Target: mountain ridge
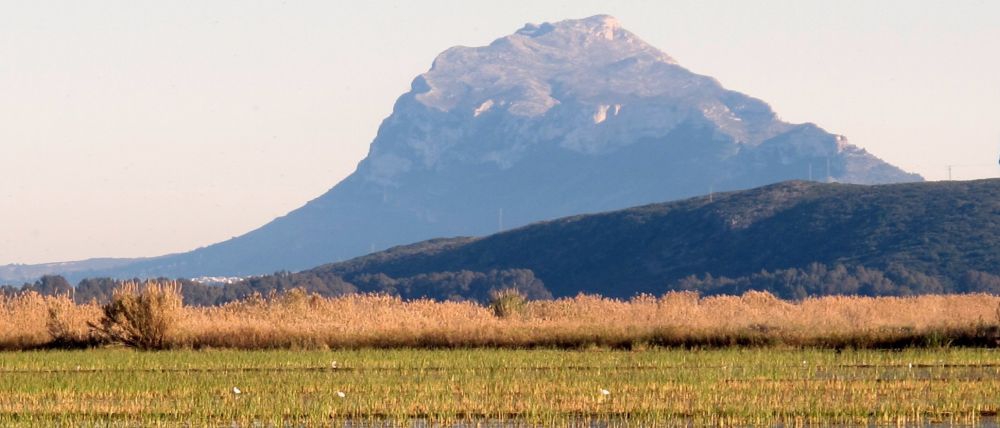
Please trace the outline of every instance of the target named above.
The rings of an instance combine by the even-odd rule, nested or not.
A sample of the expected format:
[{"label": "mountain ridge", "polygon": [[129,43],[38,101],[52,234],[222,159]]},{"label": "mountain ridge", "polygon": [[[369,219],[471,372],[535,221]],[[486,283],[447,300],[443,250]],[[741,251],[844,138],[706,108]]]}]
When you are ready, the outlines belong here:
[{"label": "mountain ridge", "polygon": [[361,291],[379,291],[362,286],[372,275],[403,278],[446,272],[480,272],[519,269],[531,272],[555,296],[572,296],[579,292],[626,298],[639,293],[663,294],[686,280],[698,284],[698,276],[744,278],[765,271],[811,269],[813,265],[876,269],[901,275],[929,277],[940,287],[936,292],[955,292],[966,274],[984,275],[1000,282],[1000,223],[995,221],[1000,212],[1000,178],[965,182],[941,182],[870,186],[792,181],[746,190],[540,222],[509,231],[478,238],[441,239],[397,247],[344,262],[327,264],[301,274],[335,276],[358,286]]},{"label": "mountain ridge", "polygon": [[[748,190],[721,193],[606,212],[548,220],[481,237],[438,238],[405,245],[295,273],[282,272],[215,287],[181,280],[185,302],[197,305],[218,305],[252,296],[283,292],[296,288],[328,297],[360,292],[396,295],[405,299],[473,300],[487,303],[495,292],[513,288],[533,299],[573,296],[582,293],[625,299],[642,294],[660,295],[670,291],[695,291],[703,295],[738,295],[750,290],[768,291],[787,300],[826,295],[902,296],[915,294],[1000,293],[1000,178],[974,181],[865,185],[789,181]],[[106,301],[118,283],[108,278],[81,281],[75,292],[78,298]],[[68,292],[56,277],[28,288],[40,292]],[[16,289],[0,287],[0,294],[17,293]]]},{"label": "mountain ridge", "polygon": [[331,261],[348,259],[378,249],[440,236],[481,235],[497,230],[502,212],[504,226],[519,226],[540,220],[694,196],[713,190],[734,190],[808,176],[808,171],[826,172],[829,180],[860,183],[881,183],[920,180],[815,125],[784,123],[764,101],[722,87],[715,79],[687,71],[666,54],[642,41],[610,16],[601,16],[527,26],[486,46],[450,48],[436,58],[430,70],[414,79],[411,90],[399,97],[357,170],[324,194],[284,216],[239,237],[191,251],[92,272],[114,276],[232,276],[304,269]]}]

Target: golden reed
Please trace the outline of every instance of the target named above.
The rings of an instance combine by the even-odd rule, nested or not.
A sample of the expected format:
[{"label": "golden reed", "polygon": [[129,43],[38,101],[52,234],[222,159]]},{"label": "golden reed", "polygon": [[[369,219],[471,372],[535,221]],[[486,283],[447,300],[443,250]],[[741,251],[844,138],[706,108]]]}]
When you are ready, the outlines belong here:
[{"label": "golden reed", "polygon": [[[154,307],[134,311],[137,324],[128,328],[159,335],[146,348],[229,348],[252,349],[281,348],[438,347],[547,347],[566,348],[601,346],[631,349],[652,346],[712,347],[723,346],[798,346],[871,348],[925,346],[1000,346],[1000,297],[986,294],[880,297],[830,296],[787,302],[765,292],[748,292],[741,296],[702,297],[690,292],[673,292],[659,297],[643,295],[625,301],[589,295],[546,301],[526,302],[515,314],[498,317],[490,307],[471,302],[404,301],[396,297],[366,294],[327,298],[297,290],[265,297],[258,296],[217,307],[183,307],[176,283],[143,285],[127,284],[116,293],[116,299],[153,302]],[[95,346],[118,341],[106,333],[117,328],[108,311],[115,302],[103,306],[96,303],[75,303],[67,296],[44,296],[30,293],[0,299],[0,349],[12,350],[41,348]],[[154,330],[140,325],[151,320],[159,323]],[[151,289],[156,297],[141,299]]]}]

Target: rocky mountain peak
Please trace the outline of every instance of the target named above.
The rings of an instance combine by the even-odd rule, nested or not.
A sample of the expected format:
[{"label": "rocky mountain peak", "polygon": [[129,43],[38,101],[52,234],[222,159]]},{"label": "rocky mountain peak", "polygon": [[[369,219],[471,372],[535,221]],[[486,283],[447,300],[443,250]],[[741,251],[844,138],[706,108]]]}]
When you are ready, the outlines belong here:
[{"label": "rocky mountain peak", "polygon": [[591,17],[582,19],[561,21],[557,24],[546,22],[540,25],[532,23],[528,23],[521,29],[516,32],[516,34],[534,38],[539,37],[557,30],[564,32],[572,31],[595,36],[609,40],[613,40],[617,32],[621,30],[621,22],[616,18],[609,15],[596,15]]},{"label": "rocky mountain peak", "polygon": [[546,219],[609,210],[796,179],[870,184],[921,180],[919,176],[902,171],[814,124],[783,123],[766,102],[725,88],[713,78],[692,73],[605,14],[589,18],[528,25],[483,47],[454,47],[438,55],[430,70],[416,77],[409,92],[400,96],[355,173],[301,208],[240,237],[188,253],[167,256],[116,269],[114,276],[229,276],[302,269],[398,245],[436,237],[477,236]]},{"label": "rocky mountain peak", "polygon": [[[462,101],[474,102],[472,113],[487,103],[492,107],[504,107],[512,114],[529,117],[542,115],[560,102],[560,96],[572,95],[596,96],[594,89],[621,94],[651,95],[666,90],[662,83],[645,79],[627,79],[657,66],[667,66],[676,64],[670,57],[623,28],[615,17],[599,15],[590,18],[561,21],[556,23],[528,24],[513,34],[499,39],[484,47],[454,47],[440,54],[429,71],[418,78],[421,83],[415,87],[416,99],[424,105],[443,111],[469,107]],[[609,72],[619,79],[606,83]]]}]

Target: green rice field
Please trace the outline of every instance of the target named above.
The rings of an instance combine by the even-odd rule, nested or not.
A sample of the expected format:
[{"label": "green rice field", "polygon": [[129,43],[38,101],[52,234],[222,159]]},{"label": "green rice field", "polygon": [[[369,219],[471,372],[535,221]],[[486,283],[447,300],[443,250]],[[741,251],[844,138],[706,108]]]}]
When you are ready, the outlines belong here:
[{"label": "green rice field", "polygon": [[897,351],[872,351],[753,348],[706,350],[656,349],[625,351],[598,349],[576,350],[464,350],[234,351],[227,350],[142,352],[115,348],[75,351],[0,352],[0,425],[174,426],[459,425],[465,426],[588,425],[907,424],[966,424],[995,422],[1000,400],[1000,354],[990,349],[920,349]]}]

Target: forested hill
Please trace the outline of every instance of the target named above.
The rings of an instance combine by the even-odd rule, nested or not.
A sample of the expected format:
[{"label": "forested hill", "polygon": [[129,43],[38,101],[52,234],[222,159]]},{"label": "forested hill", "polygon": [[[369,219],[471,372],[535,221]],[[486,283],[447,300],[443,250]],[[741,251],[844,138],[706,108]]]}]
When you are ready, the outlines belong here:
[{"label": "forested hill", "polygon": [[[581,292],[626,297],[639,293],[660,293],[676,288],[696,289],[706,293],[740,292],[747,288],[765,288],[789,298],[813,294],[898,294],[977,291],[1000,291],[1000,179],[975,181],[895,184],[872,186],[791,181],[760,188],[544,222],[477,239],[436,240],[393,249],[343,262],[322,266],[298,275],[339,277],[363,290],[395,290],[400,280],[442,272],[485,272],[508,269],[528,270],[555,296],[574,295]],[[444,297],[428,288],[427,295]]]},{"label": "forested hill", "polygon": [[[249,296],[300,287],[326,296],[357,292],[381,292],[412,298],[489,300],[491,291],[516,287],[533,299],[590,293],[627,298],[638,293],[660,294],[670,290],[696,290],[704,294],[735,294],[751,289],[767,290],[786,298],[831,294],[894,295],[983,291],[1000,294],[1000,179],[963,182],[939,182],[871,186],[791,181],[759,188],[597,214],[576,216],[535,224],[481,238],[457,238],[426,241],[296,273],[279,273],[219,287],[184,282],[185,301],[192,304],[217,304]],[[114,280],[84,280],[76,289],[77,298],[104,300],[115,284]],[[43,291],[54,287],[41,283],[29,288]]]}]

